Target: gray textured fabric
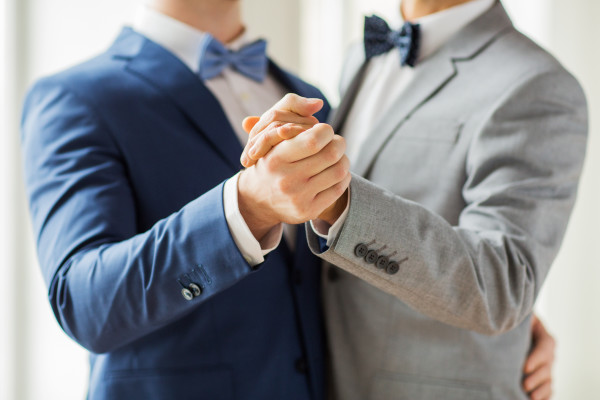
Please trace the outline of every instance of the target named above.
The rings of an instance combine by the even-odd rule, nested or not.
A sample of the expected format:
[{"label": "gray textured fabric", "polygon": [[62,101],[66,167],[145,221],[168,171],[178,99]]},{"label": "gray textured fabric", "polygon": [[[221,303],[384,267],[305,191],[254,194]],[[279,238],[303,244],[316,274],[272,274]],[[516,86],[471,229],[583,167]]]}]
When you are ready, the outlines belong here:
[{"label": "gray textured fabric", "polygon": [[[522,366],[530,344],[529,318],[534,301],[560,246],[575,198],[586,146],[587,113],[584,95],[578,83],[556,60],[514,29],[503,8],[499,3],[452,38],[443,48],[416,67],[417,78],[375,126],[353,167],[350,214],[330,249],[320,254],[318,238],[307,228],[311,250],[336,267],[325,268],[324,289],[332,364],[334,397],[341,400],[393,399],[526,399],[521,387]],[[398,273],[390,275],[357,257],[353,250],[360,243],[402,262]],[[348,62],[342,86],[353,97],[364,70],[360,52],[355,52]],[[334,126],[343,127],[343,113],[350,108],[351,100],[345,99]],[[335,268],[338,278],[333,280],[329,268]]]}]

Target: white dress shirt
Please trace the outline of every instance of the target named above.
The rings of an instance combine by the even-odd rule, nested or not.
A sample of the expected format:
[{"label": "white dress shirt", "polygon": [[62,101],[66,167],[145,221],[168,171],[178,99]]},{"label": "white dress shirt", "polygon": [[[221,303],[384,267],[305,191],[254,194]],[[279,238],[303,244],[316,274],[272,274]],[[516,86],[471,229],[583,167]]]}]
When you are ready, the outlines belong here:
[{"label": "white dress shirt", "polygon": [[[419,62],[432,55],[444,45],[450,38],[467,25],[492,7],[496,0],[474,0],[418,19],[414,23],[420,25],[421,35],[421,41],[416,67],[401,66],[399,51],[396,47],[387,53],[375,57],[370,60],[365,72],[364,79],[358,92],[345,122],[344,136],[347,146],[346,153],[352,164],[360,155],[360,150],[367,141],[372,130],[382,116],[386,114],[389,108],[414,79],[415,71],[419,66]],[[322,220],[311,221],[312,229],[330,245],[342,226],[348,212],[349,204],[333,226]],[[404,23],[401,18],[393,24],[392,29],[398,29]]]},{"label": "white dress shirt", "polygon": [[[248,137],[241,125],[244,118],[251,115],[261,115],[285,95],[286,89],[269,73],[263,82],[257,82],[229,68],[225,68],[221,74],[203,82],[218,100],[242,145],[245,146]],[[192,27],[148,7],[141,7],[138,11],[133,25],[133,29],[173,53],[194,73],[198,73],[201,45],[206,34]],[[274,228],[259,242],[255,239],[239,211],[237,185],[239,173],[226,182],[223,196],[225,216],[232,236],[241,253],[251,266],[264,262],[264,256],[278,246],[282,236],[283,226],[281,224]],[[242,35],[226,45],[229,49],[237,50],[254,40],[246,30]],[[294,240],[294,230],[286,227],[286,240],[291,244]]]}]

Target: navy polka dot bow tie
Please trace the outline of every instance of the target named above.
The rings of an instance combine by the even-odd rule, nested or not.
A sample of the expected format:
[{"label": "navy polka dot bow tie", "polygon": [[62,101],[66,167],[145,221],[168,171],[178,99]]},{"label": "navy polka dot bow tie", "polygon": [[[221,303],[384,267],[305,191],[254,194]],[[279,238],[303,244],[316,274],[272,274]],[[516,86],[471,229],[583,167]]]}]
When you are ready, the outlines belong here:
[{"label": "navy polka dot bow tie", "polygon": [[365,17],[364,41],[365,53],[367,60],[371,58],[388,52],[395,47],[398,47],[400,54],[400,62],[402,66],[407,65],[414,67],[417,61],[420,41],[420,26],[417,24],[413,24],[406,22],[399,31],[393,31],[384,20],[377,16]]},{"label": "navy polka dot bow tie", "polygon": [[268,60],[266,54],[266,42],[263,40],[258,40],[245,46],[237,51],[230,50],[209,34],[206,34],[201,48],[199,74],[202,80],[207,80],[219,75],[226,67],[231,67],[240,73],[258,82],[262,82],[266,77],[268,70]]}]

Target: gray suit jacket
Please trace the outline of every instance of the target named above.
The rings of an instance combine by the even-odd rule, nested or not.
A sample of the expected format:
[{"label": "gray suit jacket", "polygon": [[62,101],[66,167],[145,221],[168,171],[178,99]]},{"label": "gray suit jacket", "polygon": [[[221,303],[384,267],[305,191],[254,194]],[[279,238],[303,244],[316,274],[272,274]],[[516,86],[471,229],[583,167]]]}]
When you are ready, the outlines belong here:
[{"label": "gray suit jacket", "polygon": [[[314,253],[335,266],[325,269],[324,290],[332,358],[334,395],[341,400],[445,399],[450,400],[493,399],[526,399],[521,387],[523,363],[530,345],[529,317],[537,295],[560,246],[574,202],[586,146],[587,120],[585,97],[578,83],[553,57],[515,30],[499,2],[414,69],[417,77],[381,120],[377,121],[358,159],[354,161],[349,215],[330,249],[321,253],[317,236],[307,228],[309,242]],[[346,94],[333,124],[343,133],[343,123],[364,73],[363,51],[359,48],[347,61],[342,85]]]}]

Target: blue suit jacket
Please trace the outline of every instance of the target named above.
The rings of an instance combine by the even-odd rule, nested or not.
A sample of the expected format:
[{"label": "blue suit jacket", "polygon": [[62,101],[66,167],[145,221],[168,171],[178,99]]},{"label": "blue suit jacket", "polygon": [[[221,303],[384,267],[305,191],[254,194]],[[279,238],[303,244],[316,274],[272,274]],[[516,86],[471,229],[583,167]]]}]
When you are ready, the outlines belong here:
[{"label": "blue suit jacket", "polygon": [[[92,352],[89,399],[322,399],[324,390],[324,340],[319,289],[319,260],[308,251],[303,231],[298,234],[297,250],[293,255],[283,247],[270,254],[265,262],[254,271],[242,257],[229,232],[222,205],[222,182],[239,171],[240,145],[218,101],[185,65],[163,48],[126,27],[109,51],[86,63],[38,82],[27,96],[22,125],[25,174],[41,268],[49,290],[48,296],[57,320],[68,335]],[[271,72],[291,91],[307,97],[323,97],[320,92],[270,63]],[[192,282],[201,287],[202,293],[189,302],[183,298],[180,290]],[[316,117],[325,121],[329,109],[327,105]]]}]

